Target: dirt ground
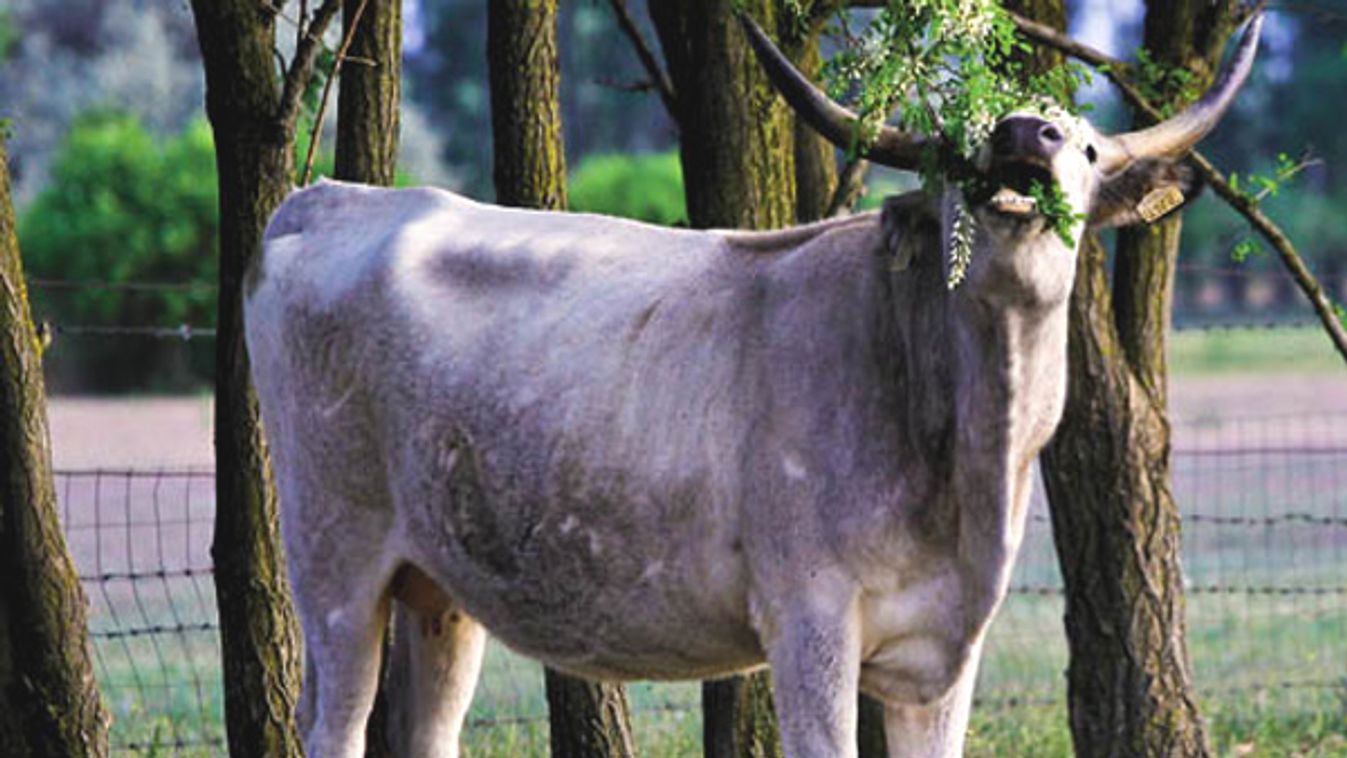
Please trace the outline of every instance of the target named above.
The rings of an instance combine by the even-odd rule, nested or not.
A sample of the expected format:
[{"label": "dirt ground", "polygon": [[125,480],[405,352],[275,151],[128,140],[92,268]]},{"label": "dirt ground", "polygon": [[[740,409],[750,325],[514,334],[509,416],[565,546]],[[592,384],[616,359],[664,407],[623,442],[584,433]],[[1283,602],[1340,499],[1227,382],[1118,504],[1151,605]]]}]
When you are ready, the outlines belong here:
[{"label": "dirt ground", "polygon": [[[50,404],[50,420],[56,468],[120,468],[124,467],[189,468],[212,467],[211,399],[207,396],[179,398],[113,399],[57,397]],[[1336,374],[1178,377],[1171,381],[1171,404],[1175,425],[1274,416],[1347,416],[1347,378]],[[1340,441],[1347,442],[1347,424],[1343,424]]]}]

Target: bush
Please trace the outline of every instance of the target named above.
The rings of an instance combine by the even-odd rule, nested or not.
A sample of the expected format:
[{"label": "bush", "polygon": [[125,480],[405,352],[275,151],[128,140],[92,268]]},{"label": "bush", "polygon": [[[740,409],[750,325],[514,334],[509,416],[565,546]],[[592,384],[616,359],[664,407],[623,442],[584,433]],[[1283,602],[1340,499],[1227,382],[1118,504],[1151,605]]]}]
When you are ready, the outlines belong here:
[{"label": "bush", "polygon": [[681,169],[677,152],[631,156],[614,154],[590,156],[582,160],[570,177],[569,188],[570,208],[575,211],[600,213],[666,225],[687,225],[687,218]]},{"label": "bush", "polygon": [[[200,285],[192,288],[147,291],[96,287],[35,287],[34,297],[40,316],[60,325],[213,326],[215,317],[217,188],[212,135],[204,119],[194,120],[183,132],[163,140],[149,133],[134,116],[105,113],[82,117],[72,128],[56,156],[49,185],[28,208],[19,223],[21,244],[29,277],[115,284],[166,282]],[[53,381],[58,388],[87,390],[176,389],[208,382],[213,348],[209,341],[183,344],[145,337],[71,336],[58,338],[51,352]]]}]

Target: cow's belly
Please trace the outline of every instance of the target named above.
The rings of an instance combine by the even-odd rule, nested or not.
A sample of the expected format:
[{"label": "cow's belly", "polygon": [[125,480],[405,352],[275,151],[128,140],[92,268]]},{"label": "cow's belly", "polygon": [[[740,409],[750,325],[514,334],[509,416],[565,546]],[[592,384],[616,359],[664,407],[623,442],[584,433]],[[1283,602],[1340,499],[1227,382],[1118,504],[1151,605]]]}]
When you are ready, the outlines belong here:
[{"label": "cow's belly", "polygon": [[598,678],[699,678],[755,666],[764,658],[747,614],[747,574],[731,528],[713,526],[713,519],[669,519],[662,503],[639,504],[496,496],[464,486],[451,486],[446,499],[432,498],[411,510],[404,532],[414,547],[410,557],[441,585],[448,595],[508,646],[563,670]]}]

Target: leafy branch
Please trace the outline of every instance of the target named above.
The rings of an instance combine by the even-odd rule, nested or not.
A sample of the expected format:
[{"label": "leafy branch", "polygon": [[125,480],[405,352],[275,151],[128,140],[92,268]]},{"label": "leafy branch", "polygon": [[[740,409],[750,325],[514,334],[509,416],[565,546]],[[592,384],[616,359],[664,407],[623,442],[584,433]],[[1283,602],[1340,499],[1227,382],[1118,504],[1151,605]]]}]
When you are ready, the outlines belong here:
[{"label": "leafy branch", "polygon": [[[928,148],[920,172],[923,185],[934,193],[951,180],[959,184],[967,197],[978,193],[986,181],[970,166],[1000,120],[1011,113],[1030,111],[1053,117],[1073,112],[1072,92],[1087,73],[1078,65],[1056,67],[1040,75],[1026,77],[1018,57],[1032,49],[1018,34],[1010,16],[992,0],[910,0],[886,2],[867,29],[857,35],[842,18],[838,34],[849,43],[824,67],[831,95],[838,99],[855,92],[853,105],[860,119],[850,152],[853,158],[861,145],[873,139],[890,115],[895,113],[904,131],[925,137]],[[1038,210],[1063,239],[1074,245],[1071,230],[1079,221],[1056,185],[1038,188]],[[966,215],[963,235],[955,235],[950,285],[957,285],[971,255],[972,215]]]}]

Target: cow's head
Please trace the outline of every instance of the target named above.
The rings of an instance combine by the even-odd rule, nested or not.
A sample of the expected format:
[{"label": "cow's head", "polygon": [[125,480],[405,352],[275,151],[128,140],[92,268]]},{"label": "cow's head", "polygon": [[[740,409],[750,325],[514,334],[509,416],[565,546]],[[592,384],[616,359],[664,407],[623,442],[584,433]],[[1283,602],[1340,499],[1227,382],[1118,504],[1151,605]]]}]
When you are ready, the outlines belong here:
[{"label": "cow's head", "polygon": [[[1118,135],[1099,134],[1087,121],[1058,110],[1041,113],[1021,112],[1001,118],[973,161],[961,161],[962,185],[973,189],[945,201],[944,226],[947,241],[955,226],[949,217],[952,207],[966,208],[975,221],[973,252],[966,279],[975,291],[1003,291],[1013,296],[1034,295],[1056,301],[1069,294],[1081,233],[1086,225],[1096,228],[1154,222],[1177,209],[1195,194],[1192,170],[1180,160],[1219,122],[1252,68],[1262,21],[1260,14],[1246,28],[1237,51],[1206,94],[1183,112],[1153,127]],[[786,60],[757,25],[744,16],[744,28],[770,79],[800,117],[835,144],[845,147],[852,143],[857,116],[828,98]],[[917,170],[929,148],[950,155],[948,147],[885,125],[862,153],[871,161],[900,169]],[[1030,192],[1035,183],[1045,188],[1057,185],[1073,216],[1079,217],[1068,236],[1076,243],[1069,245],[1047,221]]]}]

